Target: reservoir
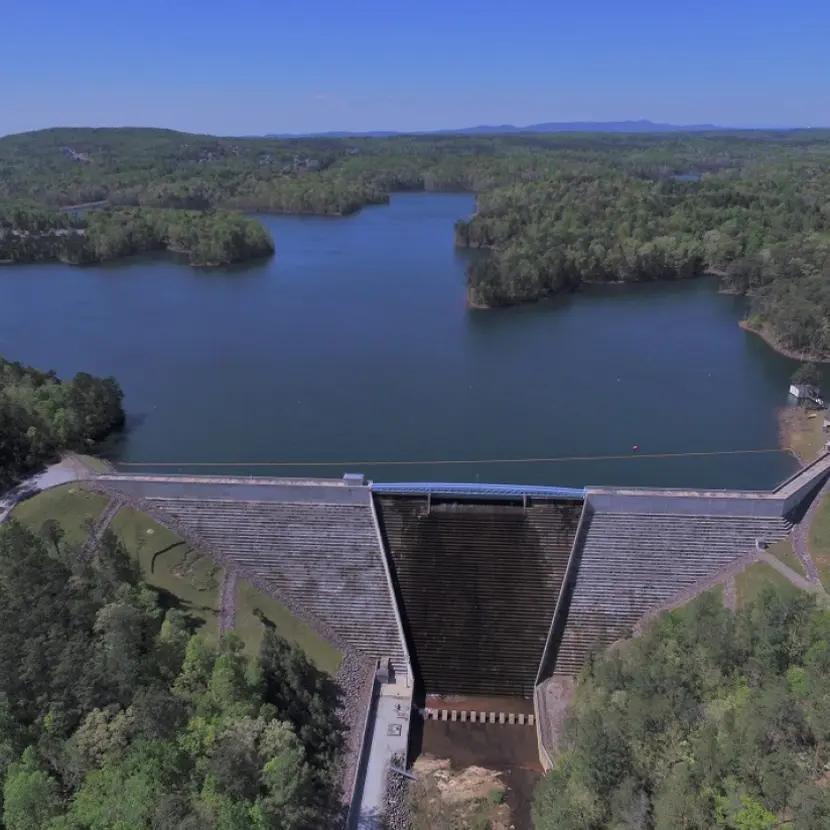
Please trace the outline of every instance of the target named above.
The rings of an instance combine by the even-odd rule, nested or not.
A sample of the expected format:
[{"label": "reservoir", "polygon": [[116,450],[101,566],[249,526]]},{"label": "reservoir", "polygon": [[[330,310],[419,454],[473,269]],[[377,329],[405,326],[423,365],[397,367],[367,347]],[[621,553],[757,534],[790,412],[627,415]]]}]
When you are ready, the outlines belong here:
[{"label": "reservoir", "polygon": [[[197,471],[326,476],[357,472],[385,481],[487,481],[578,486],[590,484],[768,489],[796,468],[787,454],[694,455],[698,453],[772,449],[778,445],[776,409],[785,405],[793,363],[738,327],[745,300],[719,294],[712,280],[597,288],[534,306],[492,311],[466,309],[464,271],[471,253],[453,248],[453,222],[475,210],[471,194],[419,194],[394,195],[390,205],[370,207],[348,218],[259,216],[275,238],[276,254],[270,262],[227,269],[195,269],[166,256],[81,268],[56,264],[0,267],[0,355],[70,376],[79,370],[116,377],[124,388],[129,430],[106,450],[120,462],[212,462],[232,465]],[[292,462],[292,466],[245,468],[249,462]],[[683,457],[645,458],[662,453],[691,453]]]}]

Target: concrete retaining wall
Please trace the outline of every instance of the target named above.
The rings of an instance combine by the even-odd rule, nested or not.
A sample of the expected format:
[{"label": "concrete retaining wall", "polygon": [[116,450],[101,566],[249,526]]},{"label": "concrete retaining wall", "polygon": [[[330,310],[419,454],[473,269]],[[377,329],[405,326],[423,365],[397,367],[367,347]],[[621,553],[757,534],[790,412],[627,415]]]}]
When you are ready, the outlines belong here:
[{"label": "concrete retaining wall", "polygon": [[589,504],[597,512],[610,512],[619,513],[730,516],[748,516],[762,518],[775,518],[783,516],[784,500],[767,494],[711,493],[681,492],[675,495],[662,491],[618,491],[588,488],[586,497]]},{"label": "concrete retaining wall", "polygon": [[97,482],[106,487],[119,491],[132,498],[185,499],[232,501],[366,505],[370,503],[371,493],[367,486],[346,485],[336,480],[327,482],[238,477],[234,478],[176,476],[101,475],[96,478]]},{"label": "concrete retaining wall", "polygon": [[825,453],[794,476],[787,480],[774,491],[776,497],[782,498],[784,504],[783,508],[785,515],[793,511],[809,496],[816,492],[827,479],[830,474],[830,454]]},{"label": "concrete retaining wall", "polygon": [[[580,550],[583,543],[589,517],[592,511],[590,504],[586,501],[583,506],[570,552],[565,574],[551,621],[547,639],[536,677],[535,684],[537,686],[552,674],[558,646],[567,617],[571,595],[577,578]],[[534,706],[536,701],[534,694]]]},{"label": "concrete retaining wall", "polygon": [[534,726],[537,718],[532,714],[493,712],[485,712],[428,708],[424,710],[425,719],[449,722],[467,722],[472,723],[529,726]]},{"label": "concrete retaining wall", "polygon": [[379,686],[374,673],[361,724],[359,741],[356,747],[356,762],[354,766],[354,776],[352,780],[345,782],[347,789],[346,796],[349,805],[345,823],[345,830],[356,830],[360,811],[360,807],[374,728],[374,716],[377,705]]},{"label": "concrete retaining wall", "polygon": [[791,476],[772,491],[685,490],[634,488],[608,488],[590,487],[586,489],[586,500],[596,512],[725,516],[748,516],[760,518],[774,518],[787,517],[830,476],[830,453],[825,453],[816,460]]}]

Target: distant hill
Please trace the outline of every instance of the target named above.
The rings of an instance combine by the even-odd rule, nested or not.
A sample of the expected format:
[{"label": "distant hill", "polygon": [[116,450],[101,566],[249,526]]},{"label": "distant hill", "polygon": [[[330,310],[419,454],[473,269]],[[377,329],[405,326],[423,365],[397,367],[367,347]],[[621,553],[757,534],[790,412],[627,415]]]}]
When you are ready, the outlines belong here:
[{"label": "distant hill", "polygon": [[648,120],[612,122],[547,122],[524,126],[506,125],[484,125],[455,129],[447,129],[428,131],[367,131],[363,132],[333,131],[317,133],[270,133],[265,136],[274,138],[297,137],[320,137],[333,138],[356,137],[386,137],[405,134],[424,135],[457,134],[505,134],[526,132],[545,133],[567,132],[604,133],[657,133],[722,131],[732,129],[711,124],[679,125],[652,122]]}]

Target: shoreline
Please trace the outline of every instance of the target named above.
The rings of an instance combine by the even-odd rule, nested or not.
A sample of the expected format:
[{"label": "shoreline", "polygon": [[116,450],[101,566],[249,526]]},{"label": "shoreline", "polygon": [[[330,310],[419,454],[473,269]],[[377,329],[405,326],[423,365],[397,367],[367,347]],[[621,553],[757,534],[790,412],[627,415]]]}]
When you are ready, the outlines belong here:
[{"label": "shoreline", "polygon": [[747,320],[738,321],[738,326],[745,331],[759,337],[771,348],[777,353],[794,360],[801,362],[809,362],[826,364],[830,364],[830,358],[826,357],[822,357],[806,352],[802,353],[791,350],[781,345],[773,335],[762,327],[755,327],[749,324]]},{"label": "shoreline", "polygon": [[[750,325],[748,321],[746,319],[737,321],[737,325],[745,331],[761,338],[776,353],[801,363],[809,362],[819,364],[830,365],[830,356],[823,357],[807,352],[801,353],[782,346],[772,334],[763,328]],[[468,291],[466,302],[466,308],[480,310],[493,310],[514,305],[532,305],[548,298],[543,296],[533,301],[504,305],[491,305],[470,299]],[[630,283],[624,280],[612,281],[614,282],[596,281],[585,281],[584,285],[594,285],[607,286],[640,284],[636,282]],[[719,293],[730,294],[737,293],[727,290],[719,289]],[[711,272],[706,272],[705,276],[718,276]]]},{"label": "shoreline", "polygon": [[776,410],[779,443],[782,449],[792,454],[802,467],[811,463],[819,457],[824,450],[826,435],[823,427],[824,411],[807,409],[803,406],[794,405],[782,407]]},{"label": "shoreline", "polygon": [[237,260],[225,261],[207,260],[209,261],[192,260],[190,251],[183,248],[165,245],[161,247],[126,253],[115,257],[90,261],[72,261],[57,255],[45,258],[26,260],[14,260],[0,259],[0,266],[12,267],[58,263],[75,268],[122,263],[134,257],[170,254],[188,258],[186,265],[192,268],[209,268],[228,267],[266,261],[275,255],[276,249],[268,253],[260,253]]}]

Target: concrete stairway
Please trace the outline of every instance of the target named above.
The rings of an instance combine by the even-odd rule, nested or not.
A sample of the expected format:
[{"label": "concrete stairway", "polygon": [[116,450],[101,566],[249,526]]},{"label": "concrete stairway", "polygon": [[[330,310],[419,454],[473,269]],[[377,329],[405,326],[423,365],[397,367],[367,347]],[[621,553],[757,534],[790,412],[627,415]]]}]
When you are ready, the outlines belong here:
[{"label": "concrete stairway", "polygon": [[376,531],[371,505],[221,501],[149,498],[146,502],[194,531],[243,574],[252,573],[274,589],[275,598],[286,597],[327,624],[349,644],[373,659],[391,657],[396,671],[405,672],[406,665]]},{"label": "concrete stairway", "polygon": [[408,635],[413,663],[428,694],[531,695],[536,674],[566,568],[582,505],[578,502],[538,502],[526,508],[498,503],[433,502],[429,509],[423,497],[388,496],[376,500]]},{"label": "concrete stairway", "polygon": [[757,539],[771,542],[784,537],[790,527],[783,520],[766,518],[606,513],[597,513],[589,518],[578,561],[577,578],[555,665],[555,673],[575,675],[581,670],[589,652],[602,650],[627,632],[647,611],[670,601],[753,550]]}]

